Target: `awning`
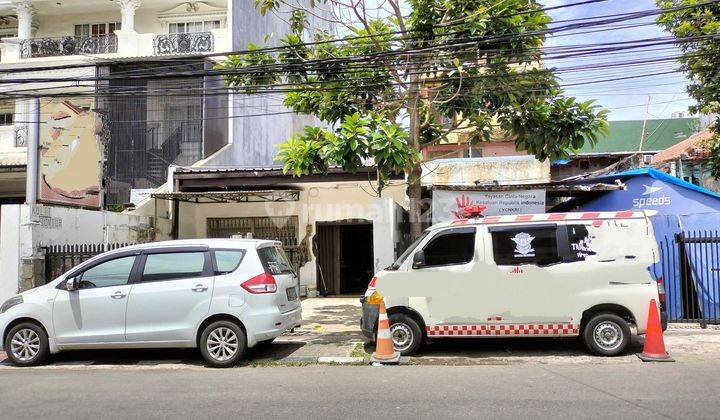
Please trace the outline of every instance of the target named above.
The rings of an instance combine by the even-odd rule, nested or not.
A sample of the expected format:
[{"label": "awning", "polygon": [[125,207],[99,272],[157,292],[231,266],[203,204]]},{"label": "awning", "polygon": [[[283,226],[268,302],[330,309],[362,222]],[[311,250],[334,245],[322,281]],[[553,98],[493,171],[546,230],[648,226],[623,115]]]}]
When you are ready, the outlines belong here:
[{"label": "awning", "polygon": [[189,192],[157,193],[151,194],[151,197],[156,199],[169,200],[194,203],[236,203],[259,202],[278,202],[299,201],[299,190],[294,190],[286,189],[284,190],[257,190],[235,191],[223,191]]}]

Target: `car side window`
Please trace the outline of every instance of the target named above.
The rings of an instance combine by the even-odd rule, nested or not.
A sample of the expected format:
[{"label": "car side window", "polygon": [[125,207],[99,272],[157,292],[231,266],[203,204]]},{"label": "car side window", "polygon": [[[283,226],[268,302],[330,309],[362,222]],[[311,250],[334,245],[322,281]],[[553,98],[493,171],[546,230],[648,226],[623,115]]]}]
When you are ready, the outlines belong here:
[{"label": "car side window", "polygon": [[123,285],[127,284],[135,261],[136,256],[127,256],[104,262],[88,269],[77,276],[79,289],[85,289],[101,287],[106,287]]},{"label": "car side window", "polygon": [[205,261],[205,252],[176,252],[170,253],[147,254],[142,276],[142,282],[192,278],[203,276]]},{"label": "car side window", "polygon": [[459,228],[440,232],[428,242],[423,249],[425,260],[425,267],[432,266],[455,265],[468,263],[472,261],[475,251],[475,228]]},{"label": "car side window", "polygon": [[231,273],[237,269],[242,261],[245,254],[245,250],[216,250],[212,253],[214,254],[215,262],[216,274],[219,275]]},{"label": "car side window", "polygon": [[568,246],[568,250],[563,260],[565,262],[569,262],[584,261],[589,256],[597,254],[593,249],[592,244],[593,237],[592,237],[589,232],[586,225],[580,224],[567,224]]},{"label": "car side window", "polygon": [[562,261],[558,251],[557,234],[557,226],[544,227],[522,226],[511,228],[491,229],[494,260],[497,265],[520,265],[524,264],[543,265],[553,264]]}]

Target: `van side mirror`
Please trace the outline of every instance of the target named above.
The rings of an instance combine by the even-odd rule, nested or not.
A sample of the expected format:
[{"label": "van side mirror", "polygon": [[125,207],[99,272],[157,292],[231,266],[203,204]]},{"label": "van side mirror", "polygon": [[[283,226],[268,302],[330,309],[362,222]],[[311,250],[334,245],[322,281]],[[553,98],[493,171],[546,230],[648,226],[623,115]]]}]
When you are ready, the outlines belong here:
[{"label": "van side mirror", "polygon": [[78,287],[77,277],[74,277],[66,281],[66,290],[70,291],[74,291],[78,289],[77,285]]},{"label": "van side mirror", "polygon": [[412,267],[413,269],[417,269],[422,268],[425,264],[425,256],[424,251],[420,250],[413,255],[413,262]]}]

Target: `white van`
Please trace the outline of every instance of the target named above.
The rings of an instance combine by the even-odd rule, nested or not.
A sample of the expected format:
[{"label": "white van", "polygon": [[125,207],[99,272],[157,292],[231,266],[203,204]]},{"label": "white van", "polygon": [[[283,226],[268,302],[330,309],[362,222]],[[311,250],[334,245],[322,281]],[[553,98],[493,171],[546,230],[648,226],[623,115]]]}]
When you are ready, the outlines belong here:
[{"label": "white van", "polygon": [[648,269],[659,259],[649,212],[622,211],[498,216],[461,219],[435,225],[424,232],[391,266],[376,274],[361,300],[363,304],[362,330],[366,337],[373,339],[376,333],[378,304],[384,299],[388,310],[394,347],[404,355],[415,354],[427,338],[448,337],[566,337],[582,335],[587,348],[597,355],[611,356],[621,354],[629,344],[632,324],[639,335],[645,332],[650,301],[654,299],[660,307],[664,329],[666,323],[662,279],[655,280]]}]

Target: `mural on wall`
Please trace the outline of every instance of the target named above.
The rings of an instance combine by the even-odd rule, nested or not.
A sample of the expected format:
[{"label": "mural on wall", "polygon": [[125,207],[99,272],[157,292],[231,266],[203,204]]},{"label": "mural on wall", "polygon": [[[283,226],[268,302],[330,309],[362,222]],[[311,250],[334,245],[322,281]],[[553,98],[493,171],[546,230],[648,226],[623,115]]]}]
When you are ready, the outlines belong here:
[{"label": "mural on wall", "polygon": [[78,105],[69,100],[48,99],[41,102],[41,117],[40,140],[40,190],[39,197],[40,201],[69,205],[96,208],[100,208],[101,152],[99,137],[103,124],[95,112]]}]

